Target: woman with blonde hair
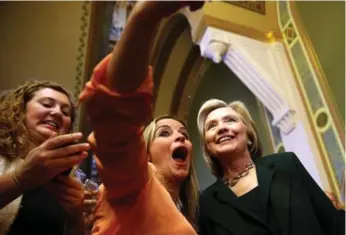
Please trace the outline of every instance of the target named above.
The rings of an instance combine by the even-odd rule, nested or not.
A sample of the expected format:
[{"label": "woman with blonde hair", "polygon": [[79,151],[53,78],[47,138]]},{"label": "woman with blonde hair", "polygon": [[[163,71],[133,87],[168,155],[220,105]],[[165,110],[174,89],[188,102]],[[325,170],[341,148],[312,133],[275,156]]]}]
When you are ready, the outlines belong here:
[{"label": "woman with blonde hair", "polygon": [[[184,123],[167,115],[163,115],[153,120],[145,129],[143,135],[145,144],[145,148],[148,156],[149,166],[152,173],[164,187],[168,192],[176,207],[195,228],[197,227],[196,222],[198,198],[198,188],[195,170],[192,157],[192,146]],[[99,200],[96,212],[94,225],[92,230],[92,234],[107,234],[116,229],[117,225],[117,220],[115,216],[110,216],[112,211],[107,202],[103,196],[105,187],[101,184],[101,197]],[[140,196],[145,198],[145,195]]]},{"label": "woman with blonde hair", "polygon": [[200,213],[199,222],[201,235],[224,235],[271,234],[294,235],[317,234],[321,235],[344,234],[345,222],[340,220],[340,216],[328,198],[308,173],[295,154],[291,152],[273,154],[269,156],[261,157],[261,148],[255,124],[248,110],[242,102],[236,101],[228,104],[222,100],[212,99],[205,102],[201,107],[198,114],[197,122],[206,162],[210,167],[217,180],[214,184],[204,190],[200,197]]},{"label": "woman with blonde hair", "polygon": [[[196,221],[198,198],[198,184],[195,167],[194,167],[192,155],[192,145],[187,132],[187,128],[185,123],[168,115],[164,115],[156,118],[146,127],[143,134],[149,157],[149,162],[154,165],[157,173],[157,176],[160,181],[168,191],[178,208],[191,224],[196,228]],[[175,141],[187,142],[187,149],[183,146],[177,146],[178,148],[174,149],[172,153],[164,158],[162,157],[163,153],[161,150],[157,152],[151,150],[157,142],[157,138],[161,135],[161,137],[173,136],[174,124],[180,129],[181,136],[176,137]],[[171,160],[176,161],[183,164],[188,163],[187,171],[180,175],[175,173],[171,166]],[[162,144],[162,148],[165,148],[165,142],[160,141],[159,144]],[[161,133],[156,133],[161,129]]]},{"label": "woman with blonde hair", "polygon": [[[154,1],[140,1],[134,7],[119,41],[115,45],[113,53],[102,60],[95,68],[92,78],[86,85],[80,97],[81,102],[86,102],[87,110],[92,126],[93,132],[89,137],[89,141],[96,155],[96,161],[103,185],[101,189],[102,197],[96,218],[100,223],[96,222],[92,232],[96,234],[145,235],[164,235],[169,234],[196,235],[196,232],[189,220],[193,222],[195,191],[192,187],[193,183],[191,151],[191,143],[188,139],[184,125],[177,120],[166,118],[155,121],[143,136],[144,126],[152,115],[153,92],[152,70],[149,64],[149,57],[154,33],[161,20],[171,15],[183,7],[189,7],[193,10],[201,8],[205,2],[170,1],[166,2]],[[148,136],[147,142],[143,139]],[[184,216],[179,210],[180,206]]]},{"label": "woman with blonde hair", "polygon": [[83,188],[73,179],[58,175],[80,163],[87,155],[89,144],[85,143],[75,143],[82,138],[82,133],[71,133],[73,123],[75,116],[74,105],[70,95],[64,88],[57,84],[46,81],[29,81],[15,89],[7,92],[1,99],[0,108],[0,234],[54,234],[58,235],[67,234],[83,234],[82,212],[83,198]]}]

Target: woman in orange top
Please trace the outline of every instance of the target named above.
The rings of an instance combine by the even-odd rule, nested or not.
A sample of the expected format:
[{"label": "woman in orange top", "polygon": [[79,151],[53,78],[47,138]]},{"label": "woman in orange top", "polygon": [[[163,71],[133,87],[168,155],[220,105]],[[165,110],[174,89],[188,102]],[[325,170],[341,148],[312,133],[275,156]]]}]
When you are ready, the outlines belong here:
[{"label": "woman in orange top", "polygon": [[[105,212],[106,219],[95,225],[94,234],[146,235],[164,235],[171,234],[196,235],[193,227],[178,209],[174,201],[178,198],[177,189],[187,174],[192,174],[189,170],[191,149],[191,143],[180,133],[185,129],[172,119],[164,119],[156,122],[157,128],[154,136],[163,128],[171,129],[170,140],[164,145],[156,144],[157,149],[153,148],[155,141],[163,140],[163,136],[154,138],[148,152],[142,135],[145,124],[151,115],[152,97],[152,74],[148,66],[152,40],[155,29],[163,18],[171,15],[182,7],[188,6],[193,10],[198,9],[203,6],[203,2],[139,2],[134,8],[119,42],[115,46],[113,54],[108,56],[95,68],[92,79],[87,84],[80,97],[80,101],[86,101],[91,123],[94,131],[89,137],[89,141],[96,154],[96,160],[101,178],[103,182],[102,196],[106,203],[102,203],[98,211]],[[166,181],[163,185],[158,178],[154,169],[148,164],[148,160],[156,161],[153,157],[162,152],[162,161],[170,164],[167,169],[176,175],[175,180],[180,177],[180,181]],[[181,161],[173,160],[167,153],[174,154],[176,142],[172,140],[179,136],[180,145],[184,148],[185,155]],[[165,171],[158,167],[159,176]],[[166,191],[170,188],[173,192]],[[166,149],[159,147],[166,146]]]},{"label": "woman in orange top", "polygon": [[[196,217],[197,198],[198,194],[197,189],[197,182],[194,168],[192,162],[192,145],[189,139],[185,125],[181,122],[168,116],[158,117],[148,125],[143,133],[146,149],[150,163],[149,168],[153,175],[164,187],[168,192],[170,198],[164,197],[171,202],[172,199],[178,209],[192,225],[195,225]],[[118,225],[117,221],[107,201],[104,200],[104,188],[101,184],[100,190],[101,194],[96,211],[95,222],[92,230],[92,234],[112,234]],[[153,198],[154,202],[160,205],[161,200]],[[154,191],[146,193],[156,193]],[[167,211],[166,213],[171,213]]]}]

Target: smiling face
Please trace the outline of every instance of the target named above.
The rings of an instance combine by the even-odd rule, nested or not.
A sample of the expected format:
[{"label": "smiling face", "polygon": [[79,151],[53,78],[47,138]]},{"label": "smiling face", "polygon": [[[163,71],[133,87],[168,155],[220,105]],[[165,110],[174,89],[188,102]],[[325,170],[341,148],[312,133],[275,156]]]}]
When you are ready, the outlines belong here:
[{"label": "smiling face", "polygon": [[150,158],[151,162],[155,165],[158,172],[166,179],[172,179],[182,181],[188,176],[191,164],[191,159],[192,145],[190,141],[188,136],[187,131],[183,124],[178,121],[168,118],[157,121],[155,130],[153,140],[150,145],[149,150]]},{"label": "smiling face", "polygon": [[34,141],[38,143],[42,143],[43,142],[54,134],[60,135],[68,133],[71,127],[71,123],[72,107],[68,97],[64,94],[60,92],[50,88],[44,88],[37,91],[31,100],[27,102],[26,107],[25,123],[28,130]]},{"label": "smiling face", "polygon": [[206,119],[204,127],[205,141],[206,148],[209,153],[214,157],[221,160],[227,158],[230,154],[239,153],[243,153],[244,151],[248,151],[247,145],[248,141],[247,131],[247,127],[242,120],[242,118],[239,113],[238,113],[229,107],[225,107],[216,109],[209,113]]}]

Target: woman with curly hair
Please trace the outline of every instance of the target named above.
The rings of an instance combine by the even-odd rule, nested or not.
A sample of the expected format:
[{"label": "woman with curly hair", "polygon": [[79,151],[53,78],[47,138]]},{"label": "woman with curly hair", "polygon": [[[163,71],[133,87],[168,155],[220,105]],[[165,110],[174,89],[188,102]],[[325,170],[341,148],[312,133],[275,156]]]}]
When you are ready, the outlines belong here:
[{"label": "woman with curly hair", "polygon": [[54,83],[46,81],[30,81],[19,87],[6,93],[1,99],[0,108],[0,234],[63,234],[65,226],[71,234],[78,234],[82,229],[82,218],[80,210],[83,200],[83,189],[74,179],[59,175],[82,161],[87,155],[89,144],[76,142],[82,138],[82,133],[71,133],[73,123],[75,116],[75,108],[70,95],[64,88]]}]

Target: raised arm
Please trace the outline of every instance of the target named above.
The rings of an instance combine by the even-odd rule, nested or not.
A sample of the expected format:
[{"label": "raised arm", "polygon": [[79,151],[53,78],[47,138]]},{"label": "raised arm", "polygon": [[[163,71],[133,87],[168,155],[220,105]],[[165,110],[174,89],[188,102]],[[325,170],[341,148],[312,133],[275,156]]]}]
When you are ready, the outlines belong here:
[{"label": "raised arm", "polygon": [[[109,68],[109,77],[111,81],[108,81],[111,88],[112,88],[120,92],[130,92],[135,90],[139,87],[143,80],[147,75],[147,67],[149,63],[149,57],[152,46],[152,41],[154,34],[156,28],[162,19],[174,13],[182,7],[189,6],[192,10],[200,8],[203,4],[203,2],[196,2],[180,1],[171,2],[143,1],[138,3],[137,3],[128,21],[120,40],[115,47],[113,52],[114,56],[112,59],[111,65]],[[126,80],[127,77],[131,77],[131,81]]]},{"label": "raised arm", "polygon": [[151,115],[152,95],[152,79],[151,69],[148,70],[149,58],[154,31],[163,18],[170,15],[182,7],[187,5],[202,6],[204,2],[138,2],[134,8],[123,33],[112,54],[105,58],[95,69],[91,81],[87,83],[80,97],[81,101],[88,100],[87,107],[94,133],[88,138],[96,153],[99,171],[105,187],[105,198],[114,205],[126,198],[127,200],[138,194],[148,180],[147,154],[142,137],[143,126]]}]

